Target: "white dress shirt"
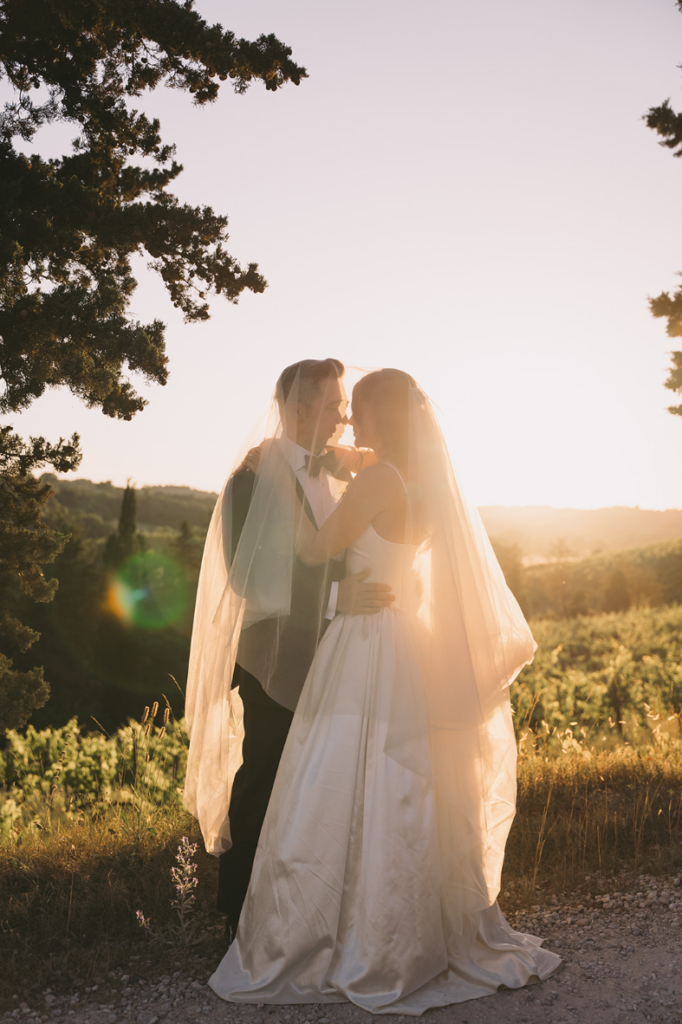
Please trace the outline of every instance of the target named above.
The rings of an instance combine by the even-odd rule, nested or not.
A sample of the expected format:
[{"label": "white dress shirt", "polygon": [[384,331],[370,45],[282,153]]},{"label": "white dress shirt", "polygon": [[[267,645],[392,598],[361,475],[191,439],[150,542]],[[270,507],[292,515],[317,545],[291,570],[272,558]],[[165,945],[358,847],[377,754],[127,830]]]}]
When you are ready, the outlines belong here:
[{"label": "white dress shirt", "polygon": [[[317,477],[313,477],[308,474],[305,459],[312,453],[288,438],[282,437],[280,442],[283,452],[303,489],[319,528],[335,509],[345,490],[346,484],[333,476],[323,467]],[[325,618],[330,619],[335,616],[338,597],[338,581],[332,581],[330,595]],[[343,554],[334,557],[341,559]]]}]

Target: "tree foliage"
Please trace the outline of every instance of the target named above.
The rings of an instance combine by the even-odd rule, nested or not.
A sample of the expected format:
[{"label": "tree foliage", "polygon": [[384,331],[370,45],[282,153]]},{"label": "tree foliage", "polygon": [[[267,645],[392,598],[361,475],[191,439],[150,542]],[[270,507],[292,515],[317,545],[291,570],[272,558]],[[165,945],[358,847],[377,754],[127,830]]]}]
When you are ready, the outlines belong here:
[{"label": "tree foliage", "polygon": [[[645,117],[646,125],[656,132],[660,139],[660,145],[672,151],[673,156],[678,157],[682,156],[682,114],[673,110],[668,99],[661,104],[649,110]],[[654,317],[667,320],[667,335],[672,338],[682,337],[682,286],[671,295],[665,291],[650,300],[650,309]],[[668,378],[665,382],[665,387],[677,394],[682,394],[682,351],[671,352],[672,365]],[[682,404],[669,406],[667,410],[673,414],[682,416]],[[678,7],[682,13],[682,0],[678,0]]]},{"label": "tree foliage", "polygon": [[[257,78],[273,91],[288,81],[298,84],[306,71],[291,61],[289,48],[270,35],[251,43],[202,20],[188,3],[163,0],[0,0],[0,74],[15,90],[0,117],[0,373],[4,386],[0,411],[20,411],[51,386],[66,385],[90,406],[127,421],[145,404],[125,375],[127,368],[149,381],[165,385],[168,375],[163,324],[158,319],[144,325],[130,317],[127,307],[136,284],[130,267],[133,254],[146,253],[187,322],[205,320],[209,315],[206,295],[212,291],[235,303],[245,289],[260,293],[267,286],[255,263],[244,268],[226,251],[227,218],[209,208],[181,204],[167,189],[183,168],[174,160],[174,147],[162,143],[159,122],[132,108],[128,102],[160,84],[189,91],[198,105],[215,100],[221,82],[230,79],[239,93]],[[79,133],[69,154],[50,160],[18,151],[14,141],[31,142],[40,126],[58,121],[73,124]]]},{"label": "tree foliage", "polygon": [[53,560],[63,548],[67,536],[53,530],[42,521],[41,513],[52,492],[51,488],[35,479],[31,471],[48,463],[61,473],[77,467],[80,460],[77,434],[68,443],[61,439],[56,445],[50,445],[41,438],[25,443],[7,425],[0,429],[0,639],[6,653],[0,652],[0,732],[24,724],[34,709],[43,705],[50,693],[41,668],[19,671],[14,668],[11,655],[22,654],[39,638],[39,634],[19,620],[15,613],[19,597],[23,593],[33,601],[43,603],[52,600],[57,586],[56,580],[46,580],[42,567]]},{"label": "tree foliage", "polygon": [[[254,262],[244,267],[227,251],[227,218],[206,207],[181,204],[168,188],[183,168],[174,158],[174,146],[162,142],[159,122],[131,106],[136,98],[160,85],[188,92],[199,105],[215,100],[224,81],[241,94],[256,79],[273,92],[289,81],[298,85],[307,72],[291,59],[291,50],[271,34],[250,42],[200,18],[189,0],[0,0],[0,82],[9,96],[0,115],[0,413],[19,413],[51,387],[63,386],[108,416],[128,420],[146,405],[128,377],[133,372],[149,383],[166,384],[168,374],[163,324],[158,318],[145,325],[131,315],[129,306],[136,284],[132,271],[132,257],[145,254],[187,323],[207,320],[209,294],[221,295],[234,303],[244,291],[262,292],[267,285]],[[3,550],[11,560],[2,566],[0,634],[22,651],[36,638],[9,613],[11,590],[17,586],[38,601],[48,601],[55,589],[41,577],[40,565],[55,557],[60,541],[39,521],[49,491],[30,478],[31,469],[48,463],[61,472],[78,464],[78,439],[51,445],[41,437],[25,444],[7,428],[0,435],[0,514]],[[0,661],[0,728],[19,724],[47,691],[38,669],[19,676],[4,653]],[[25,152],[41,127],[62,122],[75,128],[72,150],[56,160]]]}]

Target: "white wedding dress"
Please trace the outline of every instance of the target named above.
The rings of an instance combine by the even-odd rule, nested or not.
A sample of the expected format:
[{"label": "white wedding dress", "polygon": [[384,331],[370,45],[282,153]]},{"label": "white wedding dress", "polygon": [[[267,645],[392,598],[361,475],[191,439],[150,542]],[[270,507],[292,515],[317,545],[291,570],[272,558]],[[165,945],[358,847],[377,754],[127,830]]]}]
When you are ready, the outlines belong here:
[{"label": "white wedding dress", "polygon": [[427,1009],[492,994],[501,986],[516,988],[548,977],[562,962],[558,956],[541,948],[541,939],[513,931],[496,904],[460,916],[432,866],[439,827],[439,807],[427,772],[418,768],[428,761],[434,740],[427,729],[407,758],[386,753],[397,745],[389,735],[393,700],[407,707],[419,679],[413,641],[416,625],[401,607],[416,549],[411,546],[386,541],[370,525],[346,555],[349,574],[370,567],[370,579],[391,584],[397,599],[392,607],[372,616],[336,616],[321,642],[299,700],[268,808],[236,938],[208,983],[221,998],[235,1002],[286,1004],[350,1001],[369,1012],[420,1015]]}]

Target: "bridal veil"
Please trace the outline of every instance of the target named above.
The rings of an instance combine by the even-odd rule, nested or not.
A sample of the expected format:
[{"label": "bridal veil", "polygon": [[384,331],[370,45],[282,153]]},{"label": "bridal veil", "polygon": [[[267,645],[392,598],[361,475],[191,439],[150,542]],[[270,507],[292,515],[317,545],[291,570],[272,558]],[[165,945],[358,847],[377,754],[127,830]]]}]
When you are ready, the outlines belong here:
[{"label": "bridal veil", "polygon": [[[491,905],[498,896],[506,840],[516,811],[516,747],[508,688],[523,667],[532,660],[536,646],[529,627],[505,579],[476,509],[469,506],[460,488],[434,408],[422,390],[410,379],[407,391],[408,453],[407,483],[412,494],[411,517],[425,536],[418,550],[414,567],[418,581],[414,594],[415,637],[420,662],[431,763],[430,767],[438,824],[434,865],[438,884],[449,890],[449,904],[455,911],[455,930],[467,915]],[[396,709],[389,725],[389,739],[406,734],[406,716]]]},{"label": "bridal veil", "polygon": [[[185,806],[199,821],[207,852],[218,856],[231,847],[228,813],[233,778],[240,765],[243,734],[243,708],[238,689],[230,689],[236,660],[248,671],[259,665],[254,673],[266,692],[292,711],[296,703],[287,692],[287,681],[275,676],[275,667],[285,661],[297,624],[292,615],[291,595],[297,569],[296,554],[301,492],[287,454],[299,403],[308,397],[299,372],[287,378],[285,370],[273,394],[268,413],[253,441],[261,442],[257,468],[247,483],[242,460],[249,446],[245,445],[217,500],[205,542],[195,608],[186,694],[185,714],[190,743],[184,797]],[[321,611],[318,621],[302,623],[308,645],[315,647],[326,624]],[[334,478],[330,483],[339,499],[348,484]],[[320,385],[324,399],[324,379]]]},{"label": "bridal veil", "polygon": [[[492,904],[498,895],[505,843],[516,807],[516,752],[508,686],[534,655],[535,643],[515,598],[510,592],[476,510],[468,506],[459,488],[446,444],[433,407],[421,389],[401,371],[381,371],[387,375],[398,374],[405,383],[398,423],[407,428],[407,483],[410,527],[421,537],[410,571],[414,585],[404,587],[403,613],[410,617],[419,667],[418,680],[411,693],[397,692],[391,706],[385,753],[432,780],[438,825],[431,868],[439,886],[448,888],[455,932],[469,914]],[[241,629],[267,617],[276,622],[288,614],[297,526],[297,497],[292,475],[282,463],[280,446],[289,403],[297,401],[296,384],[285,401],[274,402],[246,521],[236,552],[229,551],[232,476],[219,498],[208,533],[197,597],[185,712],[191,739],[185,794],[186,807],[199,819],[208,851],[217,854],[230,847],[228,809],[231,782],[241,760],[242,710],[238,692],[230,689]]]}]

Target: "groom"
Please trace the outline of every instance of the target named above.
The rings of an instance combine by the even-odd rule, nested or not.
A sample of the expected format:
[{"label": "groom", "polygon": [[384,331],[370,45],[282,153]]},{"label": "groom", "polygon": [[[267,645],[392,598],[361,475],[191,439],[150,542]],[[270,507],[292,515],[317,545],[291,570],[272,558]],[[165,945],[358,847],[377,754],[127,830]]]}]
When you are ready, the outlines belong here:
[{"label": "groom", "polygon": [[[391,587],[363,582],[370,570],[346,577],[343,562],[334,560],[322,566],[308,567],[295,557],[290,614],[275,631],[267,618],[242,630],[232,686],[238,687],[244,708],[243,762],[234,779],[229,810],[232,847],[219,858],[218,909],[226,915],[226,934],[229,941],[234,937],[249,881],[262,824],[295,708],[321,635],[336,612],[348,615],[373,614],[392,603]],[[350,481],[350,475],[339,463],[332,449],[324,451],[329,440],[345,422],[345,396],[342,388],[343,364],[335,359],[304,360],[284,369],[277,383],[277,397],[283,421],[282,453],[288,461],[303,509],[318,529],[335,508],[341,490],[337,480]],[[249,508],[255,480],[255,473],[244,463],[231,480],[232,532],[225,545],[233,558]],[[295,382],[297,402],[288,401]],[[258,679],[268,680],[268,694]]]}]

